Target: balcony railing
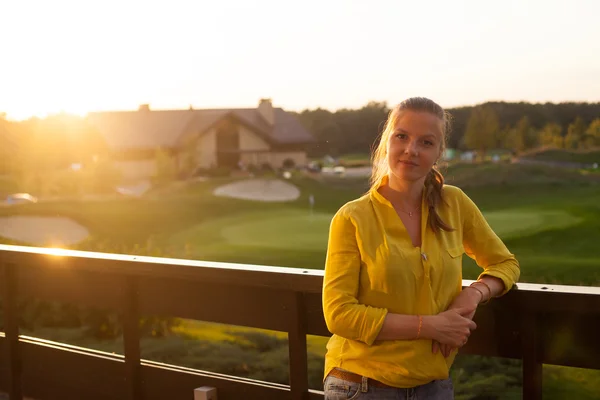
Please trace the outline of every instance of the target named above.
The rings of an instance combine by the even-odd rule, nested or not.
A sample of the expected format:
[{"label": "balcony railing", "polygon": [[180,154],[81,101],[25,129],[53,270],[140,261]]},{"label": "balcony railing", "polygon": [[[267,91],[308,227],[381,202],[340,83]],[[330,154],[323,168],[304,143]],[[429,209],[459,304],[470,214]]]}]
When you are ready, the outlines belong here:
[{"label": "balcony railing", "polygon": [[[9,393],[11,400],[26,397],[44,400],[171,399],[190,399],[195,388],[209,386],[217,388],[219,400],[238,399],[323,399],[323,392],[309,390],[307,367],[307,335],[330,336],[323,319],[321,296],[323,271],[195,261],[0,245],[0,288],[4,317],[4,336],[0,337],[0,389]],[[523,398],[540,400],[542,389],[542,364],[600,369],[600,288],[529,284],[524,283],[504,297],[481,307],[476,316],[478,327],[461,353],[523,359]],[[138,320],[141,315],[163,315],[288,332],[290,385],[276,384],[141,360]],[[28,298],[60,301],[115,310],[123,320],[123,356],[91,350],[19,335],[18,301]]]}]

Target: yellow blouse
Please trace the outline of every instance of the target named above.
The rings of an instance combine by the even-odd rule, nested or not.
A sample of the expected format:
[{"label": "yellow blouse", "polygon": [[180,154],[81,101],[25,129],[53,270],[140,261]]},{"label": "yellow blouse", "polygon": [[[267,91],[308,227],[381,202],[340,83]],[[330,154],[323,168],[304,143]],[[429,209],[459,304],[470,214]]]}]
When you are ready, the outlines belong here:
[{"label": "yellow blouse", "polygon": [[489,275],[502,279],[506,289],[502,295],[513,287],[520,275],[519,263],[488,224],[477,207],[467,195],[457,187],[444,185],[443,195],[447,205],[438,209],[439,216],[455,230],[451,232],[441,231],[437,235],[427,225],[428,211],[423,198],[421,218],[422,236],[421,247],[414,247],[407,231],[390,202],[375,190],[341,207],[331,221],[323,288],[323,304],[325,320],[332,335],[328,343],[325,361],[325,378],[335,366],[374,379],[389,385],[402,388],[425,384],[433,380],[447,378],[456,352],[446,359],[440,352],[433,354],[431,339],[376,341],[387,313],[433,315],[445,311],[462,288],[462,254],[466,252],[484,270],[480,276]]}]

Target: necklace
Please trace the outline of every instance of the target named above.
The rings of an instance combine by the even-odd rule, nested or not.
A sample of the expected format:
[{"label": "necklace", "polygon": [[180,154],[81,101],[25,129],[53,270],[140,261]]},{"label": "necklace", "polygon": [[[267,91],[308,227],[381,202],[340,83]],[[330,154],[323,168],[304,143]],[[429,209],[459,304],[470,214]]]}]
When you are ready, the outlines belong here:
[{"label": "necklace", "polygon": [[402,209],[399,207],[397,207],[398,210],[406,214],[411,218],[413,217],[414,213],[418,212],[420,210],[421,206],[419,206],[413,211],[406,211]]}]

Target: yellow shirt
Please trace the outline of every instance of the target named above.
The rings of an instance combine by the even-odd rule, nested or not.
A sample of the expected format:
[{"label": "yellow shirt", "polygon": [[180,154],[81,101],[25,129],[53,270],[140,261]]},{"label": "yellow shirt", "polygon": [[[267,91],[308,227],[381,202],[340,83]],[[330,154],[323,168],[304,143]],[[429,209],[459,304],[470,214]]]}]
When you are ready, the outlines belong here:
[{"label": "yellow shirt", "polygon": [[375,379],[389,385],[402,388],[422,385],[436,379],[447,379],[456,352],[446,359],[441,353],[432,354],[432,341],[427,339],[411,340],[376,341],[387,313],[433,315],[445,311],[462,288],[462,256],[465,252],[483,268],[482,274],[500,278],[505,286],[504,295],[516,283],[520,274],[519,263],[490,227],[475,204],[461,189],[445,184],[442,194],[447,205],[437,209],[441,219],[455,229],[451,232],[441,231],[437,235],[427,225],[428,211],[423,198],[421,218],[422,236],[421,247],[414,247],[407,231],[390,202],[375,190],[341,207],[331,221],[323,288],[323,309],[328,328],[333,335],[328,342],[325,360],[325,376],[336,367]]}]

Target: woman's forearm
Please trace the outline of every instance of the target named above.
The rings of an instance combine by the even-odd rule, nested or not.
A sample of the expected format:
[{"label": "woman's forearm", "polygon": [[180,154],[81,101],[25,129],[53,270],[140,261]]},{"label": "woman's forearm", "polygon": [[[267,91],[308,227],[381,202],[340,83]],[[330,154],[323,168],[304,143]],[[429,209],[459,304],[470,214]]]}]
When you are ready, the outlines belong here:
[{"label": "woman's forearm", "polygon": [[434,332],[432,320],[433,316],[428,315],[424,316],[388,313],[385,318],[383,325],[376,339],[377,340],[412,340],[420,338],[432,339]]}]

